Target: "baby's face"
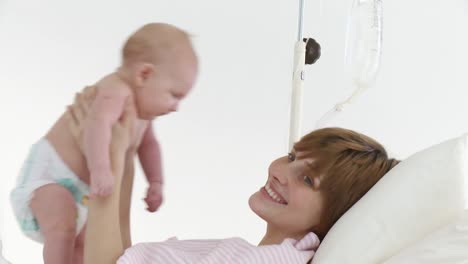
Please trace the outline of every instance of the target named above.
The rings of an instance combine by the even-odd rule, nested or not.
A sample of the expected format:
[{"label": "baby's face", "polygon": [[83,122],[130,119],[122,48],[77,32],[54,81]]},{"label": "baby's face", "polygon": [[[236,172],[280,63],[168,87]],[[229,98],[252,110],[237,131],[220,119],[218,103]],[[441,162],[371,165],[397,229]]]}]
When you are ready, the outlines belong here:
[{"label": "baby's face", "polygon": [[184,71],[172,71],[167,70],[152,73],[141,89],[137,89],[137,106],[139,118],[147,120],[151,120],[158,116],[164,115],[178,110],[180,101],[190,92],[195,80],[195,76],[191,76]]}]

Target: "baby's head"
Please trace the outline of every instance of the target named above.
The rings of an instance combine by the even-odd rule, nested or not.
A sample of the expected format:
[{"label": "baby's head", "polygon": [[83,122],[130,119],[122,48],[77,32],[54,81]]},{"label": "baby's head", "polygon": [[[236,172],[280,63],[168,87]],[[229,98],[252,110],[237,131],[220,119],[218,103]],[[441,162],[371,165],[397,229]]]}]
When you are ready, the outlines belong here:
[{"label": "baby's head", "polygon": [[317,177],[317,190],[322,194],[324,205],[322,214],[320,224],[314,231],[322,238],[339,218],[360,199],[391,169],[399,163],[399,161],[389,157],[384,147],[372,138],[351,130],[340,128],[324,128],[312,132],[303,137],[293,148],[302,155],[298,159],[309,159],[313,160],[313,165],[311,168],[311,174]]},{"label": "baby's head", "polygon": [[131,35],[123,47],[123,56],[122,67],[118,70],[133,89],[139,117],[143,119],[150,120],[157,116],[163,115],[177,110],[179,102],[189,93],[194,84],[198,69],[198,60],[191,43],[190,36],[185,32],[172,25],[161,23],[152,23],[144,26]]}]

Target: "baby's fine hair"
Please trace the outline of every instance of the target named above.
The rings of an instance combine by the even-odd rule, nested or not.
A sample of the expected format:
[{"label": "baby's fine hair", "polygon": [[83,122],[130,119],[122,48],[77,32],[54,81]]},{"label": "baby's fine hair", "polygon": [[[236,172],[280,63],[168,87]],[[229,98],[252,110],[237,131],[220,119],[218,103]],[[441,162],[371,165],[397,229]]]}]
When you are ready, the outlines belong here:
[{"label": "baby's fine hair", "polygon": [[130,36],[123,46],[122,55],[123,64],[130,64],[136,62],[145,62],[155,64],[167,62],[169,60],[173,60],[179,56],[195,56],[190,38],[190,36],[183,30],[169,24],[163,23],[149,23],[140,28]]},{"label": "baby's fine hair", "polygon": [[315,231],[319,236],[321,240],[337,220],[351,207],[360,199],[391,169],[399,163],[399,161],[389,157],[384,147],[372,138],[351,130],[340,128],[323,128],[312,132],[306,135],[298,142],[294,146],[295,151],[302,155],[296,158],[309,158],[314,160],[310,168],[311,177],[319,177],[319,185],[316,187],[324,197],[324,209],[321,220],[320,226]]}]

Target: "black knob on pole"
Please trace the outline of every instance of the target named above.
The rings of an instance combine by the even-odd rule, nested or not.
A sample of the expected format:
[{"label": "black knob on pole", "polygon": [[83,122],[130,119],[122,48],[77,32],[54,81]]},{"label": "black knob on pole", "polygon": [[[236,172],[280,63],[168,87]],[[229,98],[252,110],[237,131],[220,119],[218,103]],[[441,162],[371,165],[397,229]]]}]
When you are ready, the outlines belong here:
[{"label": "black knob on pole", "polygon": [[320,58],[321,54],[321,49],[320,45],[315,39],[311,38],[303,38],[303,40],[306,44],[305,63],[305,64],[309,65],[313,64]]}]

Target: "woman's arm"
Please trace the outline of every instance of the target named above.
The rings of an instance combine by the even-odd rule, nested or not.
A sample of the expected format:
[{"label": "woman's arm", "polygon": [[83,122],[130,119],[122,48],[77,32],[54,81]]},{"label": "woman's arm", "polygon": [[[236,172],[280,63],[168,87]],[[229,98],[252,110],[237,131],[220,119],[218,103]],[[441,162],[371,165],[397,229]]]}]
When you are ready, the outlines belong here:
[{"label": "woman's arm", "polygon": [[88,206],[88,215],[85,238],[84,249],[84,264],[114,264],[124,251],[120,230],[119,213],[119,208],[121,181],[123,170],[117,166],[112,166],[113,172],[116,177],[113,193],[107,197],[97,197],[90,200]]},{"label": "woman's arm", "polygon": [[[84,258],[84,264],[114,264],[123,253],[124,249],[122,242],[122,235],[120,230],[119,215],[119,207],[121,184],[124,171],[125,158],[125,154],[129,144],[131,129],[135,120],[135,114],[130,107],[126,106],[124,112],[122,120],[113,126],[112,131],[112,138],[110,148],[111,167],[115,178],[115,182],[114,189],[111,195],[107,197],[97,197],[90,200],[88,204],[88,219],[86,228]],[[95,91],[86,88],[83,95],[78,94],[75,99],[75,103],[69,108],[68,115],[70,128],[75,137],[81,145],[82,139],[82,124],[85,119],[94,96],[95,92]]]}]

